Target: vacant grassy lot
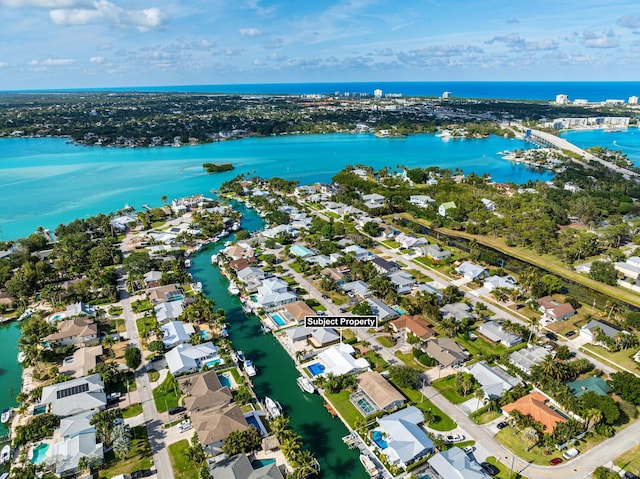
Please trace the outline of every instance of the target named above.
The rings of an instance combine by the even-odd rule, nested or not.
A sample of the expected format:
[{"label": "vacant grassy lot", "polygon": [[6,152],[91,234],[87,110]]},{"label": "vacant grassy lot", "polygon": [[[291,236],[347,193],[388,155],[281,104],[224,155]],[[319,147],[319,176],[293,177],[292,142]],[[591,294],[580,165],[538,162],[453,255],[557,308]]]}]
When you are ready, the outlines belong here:
[{"label": "vacant grassy lot", "polygon": [[451,375],[444,378],[438,379],[432,382],[432,386],[439,391],[450,402],[454,404],[459,404],[473,398],[473,392],[465,396],[461,396],[457,393],[455,385],[455,375]]},{"label": "vacant grassy lot", "polygon": [[188,458],[187,453],[189,446],[187,439],[184,439],[168,446],[168,450],[175,479],[199,479],[199,474],[193,462]]},{"label": "vacant grassy lot", "polygon": [[178,406],[178,402],[180,395],[180,390],[176,381],[171,374],[168,374],[166,379],[157,387],[153,389],[153,396],[157,411],[161,413]]},{"label": "vacant grassy lot", "polygon": [[336,394],[326,393],[326,397],[334,408],[349,425],[352,429],[355,428],[356,421],[362,418],[363,416],[348,399],[352,391],[344,390]]},{"label": "vacant grassy lot", "polygon": [[616,465],[622,468],[626,471],[629,471],[637,475],[640,473],[640,444],[639,444],[628,450],[616,458],[614,462]]},{"label": "vacant grassy lot", "polygon": [[129,474],[134,471],[141,469],[146,469],[151,467],[151,451],[146,429],[143,425],[132,428],[132,437],[131,448],[125,458],[121,460],[115,457],[113,451],[110,451],[105,454],[105,467],[99,471],[99,479],[107,479],[122,474]]}]

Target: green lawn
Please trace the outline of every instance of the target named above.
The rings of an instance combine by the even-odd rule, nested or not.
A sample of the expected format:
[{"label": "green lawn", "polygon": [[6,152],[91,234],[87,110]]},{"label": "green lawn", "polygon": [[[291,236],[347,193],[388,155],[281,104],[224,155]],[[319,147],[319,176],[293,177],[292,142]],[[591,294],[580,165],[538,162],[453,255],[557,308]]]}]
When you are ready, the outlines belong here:
[{"label": "green lawn", "polygon": [[398,242],[394,240],[384,240],[386,241],[382,241],[381,243],[391,249],[395,249],[401,246],[402,245]]},{"label": "green lawn", "polygon": [[187,458],[187,451],[190,446],[186,438],[168,446],[168,450],[175,479],[199,479],[199,473],[193,463]]},{"label": "green lawn", "polygon": [[340,215],[332,211],[328,210],[327,212],[326,210],[326,214],[330,216],[335,219],[339,219],[340,217]]},{"label": "green lawn", "polygon": [[628,450],[619,456],[615,459],[614,464],[622,468],[635,474],[640,473],[640,444],[639,444]]},{"label": "green lawn", "polygon": [[493,477],[499,479],[527,479],[526,476],[523,476],[515,471],[512,473],[509,468],[492,456],[486,457],[486,461],[495,466],[500,470],[499,474]]},{"label": "green lawn", "polygon": [[473,392],[464,397],[459,395],[456,390],[455,383],[455,375],[451,375],[444,378],[438,379],[432,382],[432,386],[436,389],[450,402],[454,404],[459,404],[473,398]]},{"label": "green lawn", "polygon": [[352,429],[355,428],[356,421],[362,418],[362,415],[349,400],[349,397],[352,391],[343,390],[336,394],[326,393],[326,397],[334,408],[349,425]]},{"label": "green lawn", "polygon": [[434,281],[432,280],[434,279],[429,276],[428,276],[416,269],[410,269],[406,271],[411,274],[418,282],[429,282]]},{"label": "green lawn", "polygon": [[156,319],[152,316],[146,316],[136,320],[137,329],[140,336],[142,339],[147,333],[147,335],[153,332],[157,324]]},{"label": "green lawn", "polygon": [[155,382],[159,380],[160,374],[157,370],[153,369],[150,369],[148,372],[150,382]]},{"label": "green lawn", "polygon": [[475,423],[480,425],[489,423],[499,417],[501,414],[496,411],[487,411],[478,415],[472,414],[469,416]]},{"label": "green lawn", "polygon": [[122,416],[124,419],[134,417],[140,414],[142,414],[142,406],[140,403],[136,403],[129,406],[122,411]]},{"label": "green lawn", "polygon": [[153,305],[150,300],[145,299],[144,300],[140,300],[134,301],[131,305],[133,311],[137,313],[140,313],[145,311],[149,311],[153,310]]},{"label": "green lawn", "polygon": [[115,457],[113,451],[105,452],[105,465],[99,472],[99,479],[109,479],[120,474],[129,474],[134,471],[141,469],[147,469],[151,467],[152,458],[149,441],[147,436],[146,429],[143,425],[132,428],[132,439],[131,448],[126,457],[122,460]]},{"label": "green lawn", "polygon": [[380,336],[375,339],[381,344],[381,345],[388,348],[391,347],[395,346],[396,342],[391,336]]},{"label": "green lawn", "polygon": [[402,353],[399,351],[395,351],[394,355],[400,359],[404,364],[420,371],[423,372],[430,368],[418,362],[416,358],[414,357],[412,353]]},{"label": "green lawn", "polygon": [[166,412],[167,410],[178,406],[180,391],[178,384],[171,374],[168,374],[166,379],[157,387],[153,389],[153,395],[156,408],[159,413]]},{"label": "green lawn", "polygon": [[632,358],[638,348],[629,349],[616,352],[610,352],[601,347],[589,344],[585,344],[581,349],[587,353],[596,353],[607,358],[604,360],[600,357],[594,356],[596,359],[607,362],[618,369],[621,369],[617,366],[621,366],[633,372],[637,372],[640,368],[640,366]]},{"label": "green lawn", "polygon": [[436,419],[428,425],[432,429],[443,432],[450,431],[456,428],[456,423],[448,416],[444,413],[428,399],[424,397],[420,391],[409,388],[399,388],[395,385],[410,401],[414,405],[423,411],[430,410]]},{"label": "green lawn", "polygon": [[107,392],[119,392],[122,394],[127,394],[127,383],[129,387],[128,391],[131,392],[136,390],[137,386],[135,381],[135,377],[133,373],[125,373],[125,380],[114,384],[110,384]]},{"label": "green lawn", "polygon": [[[468,339],[461,335],[457,335],[455,340],[474,356],[480,355],[485,356],[495,354],[499,355],[508,350],[505,347],[499,344],[494,344],[484,340],[480,337],[474,340]],[[475,332],[475,328],[473,328],[471,332]]]},{"label": "green lawn", "polygon": [[376,371],[380,371],[385,370],[389,366],[387,362],[378,354],[375,351],[371,350],[366,353],[365,357]]}]

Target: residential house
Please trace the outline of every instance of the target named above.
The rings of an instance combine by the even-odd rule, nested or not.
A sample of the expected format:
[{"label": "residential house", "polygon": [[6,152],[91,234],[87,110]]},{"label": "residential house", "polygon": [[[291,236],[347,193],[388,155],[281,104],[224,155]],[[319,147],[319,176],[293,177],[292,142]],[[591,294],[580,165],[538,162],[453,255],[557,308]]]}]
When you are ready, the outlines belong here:
[{"label": "residential house", "polygon": [[509,289],[509,290],[518,288],[518,283],[516,279],[509,275],[501,276],[494,275],[484,280],[484,286],[488,291],[492,291],[493,289],[498,288]]},{"label": "residential house", "polygon": [[189,414],[200,412],[213,408],[218,408],[229,404],[233,401],[233,397],[229,387],[222,386],[216,371],[206,371],[206,372],[178,378],[178,382],[180,390],[185,397],[184,404]]},{"label": "residential house", "polygon": [[550,321],[557,321],[566,319],[574,315],[576,312],[572,305],[568,303],[559,303],[550,296],[546,296],[536,300],[540,310],[545,318]]},{"label": "residential house", "polygon": [[230,261],[228,264],[229,267],[235,271],[238,272],[250,266],[251,266],[251,262],[247,259],[245,258],[241,258],[239,259]]},{"label": "residential house", "polygon": [[616,270],[624,274],[625,277],[635,280],[639,279],[640,275],[640,257],[633,256],[622,262],[615,262],[613,263]]},{"label": "residential house", "polygon": [[73,345],[77,346],[88,345],[98,342],[98,326],[93,318],[76,316],[71,319],[60,321],[56,323],[57,332],[44,337],[51,347]]},{"label": "residential house", "polygon": [[242,269],[237,272],[237,276],[238,280],[244,284],[247,291],[251,293],[256,292],[262,283],[262,281],[268,276],[261,268],[249,266]]},{"label": "residential house", "polygon": [[381,449],[381,453],[387,456],[389,463],[403,468],[424,456],[434,452],[434,446],[432,441],[424,429],[420,425],[424,420],[422,412],[414,406],[410,406],[396,412],[378,419],[379,427],[384,436],[388,447]]},{"label": "residential house", "polygon": [[368,284],[363,281],[360,280],[342,284],[340,287],[343,291],[352,292],[361,298],[364,299],[368,298],[371,294],[368,288]]},{"label": "residential house", "polygon": [[76,350],[72,356],[65,357],[62,364],[59,368],[58,372],[75,378],[79,378],[88,375],[90,371],[94,370],[98,362],[98,358],[104,353],[101,345],[90,347],[82,347]]},{"label": "residential house", "polygon": [[94,374],[89,376],[79,378],[43,387],[41,397],[41,404],[49,405],[49,411],[54,414],[60,417],[66,417],[93,410],[101,410],[105,408],[107,403],[106,396],[104,389],[104,383],[101,379],[99,374]]},{"label": "residential house", "polygon": [[124,215],[121,216],[112,218],[110,222],[115,232],[124,232],[133,225],[134,227],[138,221],[135,217]]},{"label": "residential house", "polygon": [[536,346],[529,346],[529,347],[517,350],[509,355],[509,363],[526,373],[524,374],[530,375],[532,367],[538,364],[540,364],[549,353],[550,352],[542,347]]},{"label": "residential house", "polygon": [[426,342],[425,351],[428,355],[435,359],[438,363],[444,367],[448,367],[451,366],[456,367],[460,366],[466,362],[469,356],[466,350],[450,338],[442,337],[444,338],[433,338]]},{"label": "residential house", "polygon": [[[406,402],[406,398],[378,372],[371,371],[367,371],[357,376],[357,380],[358,390],[350,396],[350,400],[356,408],[363,412],[365,416],[383,410],[389,411],[402,406]],[[372,408],[363,408],[358,400],[363,399]]]},{"label": "residential house", "polygon": [[377,256],[375,256],[371,261],[377,271],[381,274],[385,275],[393,273],[399,269],[399,265],[395,262],[386,260]]},{"label": "residential house", "polygon": [[442,306],[440,310],[443,318],[453,318],[458,321],[462,321],[473,317],[472,308],[466,303],[459,302]]},{"label": "residential house", "polygon": [[495,211],[497,206],[496,206],[495,202],[491,200],[486,198],[482,198],[481,201],[487,211]]},{"label": "residential house", "polygon": [[224,362],[222,358],[218,356],[218,347],[213,345],[210,341],[198,345],[184,344],[180,344],[169,351],[165,355],[167,365],[170,371],[174,376],[185,373],[198,371],[205,365],[211,367]]},{"label": "residential house", "polygon": [[596,335],[601,334],[609,338],[614,339],[618,333],[628,333],[616,328],[609,324],[602,321],[592,320],[580,329],[580,336],[585,338],[594,343],[598,341]]},{"label": "residential house", "polygon": [[539,391],[534,391],[512,403],[503,406],[502,409],[507,414],[515,410],[526,416],[531,416],[532,419],[542,424],[545,432],[551,434],[555,431],[556,425],[560,422],[567,422],[566,418],[558,412],[547,405],[549,399]]},{"label": "residential house", "polygon": [[440,477],[447,479],[491,479],[490,475],[486,473],[479,463],[470,457],[465,451],[455,445],[454,447],[440,452],[431,457],[427,462],[438,475]]},{"label": "residential house", "polygon": [[306,316],[315,316],[316,312],[309,306],[303,301],[298,301],[284,305],[284,308],[288,314],[292,317],[294,321],[300,322],[304,321]]},{"label": "residential house", "polygon": [[206,410],[192,413],[190,417],[193,427],[198,434],[199,439],[208,454],[218,453],[224,441],[232,431],[245,431],[250,427],[240,407],[234,403],[230,403],[224,406],[216,408],[210,408]]},{"label": "residential house", "polygon": [[355,259],[362,261],[366,261],[370,259],[374,256],[371,252],[357,245],[350,245],[344,248],[344,254],[349,254],[350,253],[354,255]]},{"label": "residential house", "polygon": [[427,195],[413,195],[408,198],[410,203],[421,208],[429,208],[435,203],[434,199]]},{"label": "residential house", "polygon": [[417,237],[413,235],[407,235],[402,233],[396,236],[395,241],[399,242],[402,246],[402,247],[406,249],[413,248],[426,244],[427,242],[423,237]]},{"label": "residential house", "polygon": [[588,392],[591,392],[600,396],[607,396],[612,390],[605,380],[599,377],[592,376],[587,378],[574,381],[566,384],[571,390],[575,397],[580,397]]},{"label": "residential house", "polygon": [[337,268],[323,268],[320,273],[324,276],[330,279],[335,283],[340,286],[344,281],[344,274],[336,269]]},{"label": "residential house", "polygon": [[452,255],[451,251],[447,250],[441,250],[439,244],[432,244],[428,245],[419,246],[418,250],[422,254],[432,260],[438,262],[443,261],[447,259]]},{"label": "residential house", "polygon": [[505,392],[511,390],[515,385],[523,383],[520,379],[512,376],[498,365],[492,367],[488,365],[484,360],[474,364],[468,368],[469,373],[479,382],[486,398],[499,398]]},{"label": "residential house", "polygon": [[163,324],[169,321],[176,320],[183,312],[185,308],[182,302],[178,301],[173,301],[169,302],[164,302],[154,306],[155,315],[159,323]]},{"label": "residential house", "polygon": [[144,274],[143,279],[145,285],[145,289],[149,289],[154,288],[161,286],[161,282],[163,273],[160,271],[153,270],[148,272]]},{"label": "residential house", "polygon": [[446,217],[447,215],[447,211],[453,209],[457,208],[456,203],[452,201],[450,202],[446,202],[441,204],[438,208],[438,215]]},{"label": "residential house", "polygon": [[246,245],[235,244],[228,247],[223,250],[223,252],[226,256],[232,260],[247,259],[254,257],[254,250],[250,246]]},{"label": "residential house", "polygon": [[171,321],[164,324],[160,327],[162,334],[162,339],[165,349],[170,349],[180,344],[188,343],[192,335],[195,334],[195,328],[189,323],[185,323],[182,321]]},{"label": "residential house", "polygon": [[104,453],[103,444],[97,442],[96,432],[95,429],[93,431],[75,435],[70,437],[63,437],[61,441],[53,443],[51,447],[51,456],[54,460],[55,468],[55,474],[62,478],[66,477],[75,476],[79,471],[82,458],[87,458],[96,459],[98,464],[102,463],[104,459]]},{"label": "residential house", "polygon": [[436,335],[436,331],[432,328],[430,326],[426,320],[418,316],[404,314],[390,323],[395,332],[405,331],[414,335],[424,341]]},{"label": "residential house", "polygon": [[423,293],[436,295],[438,302],[442,302],[442,292],[438,289],[428,283],[418,283],[411,294],[415,296],[420,293]]},{"label": "residential house", "polygon": [[165,302],[181,301],[184,297],[184,292],[174,284],[153,288],[147,291],[147,295],[149,299],[154,305]]},{"label": "residential house", "polygon": [[410,274],[406,272],[402,271],[396,271],[388,276],[390,281],[395,287],[398,294],[409,294],[416,282],[414,277]]},{"label": "residential house", "polygon": [[467,280],[471,281],[488,277],[489,273],[484,267],[474,264],[468,261],[467,260],[454,269],[457,273],[462,275]]},{"label": "residential house", "polygon": [[355,351],[351,345],[342,343],[331,347],[319,353],[317,357],[325,367],[324,375],[332,374],[336,376],[344,374],[349,374],[363,371],[369,368],[369,364],[367,360],[363,358],[355,359],[353,355]]},{"label": "residential house", "polygon": [[311,257],[316,255],[316,253],[310,249],[303,245],[297,244],[295,244],[290,247],[290,253],[300,258],[306,258]]},{"label": "residential house", "polygon": [[364,195],[361,198],[367,208],[371,209],[375,208],[379,208],[384,206],[385,197],[376,193]]},{"label": "residential house", "polygon": [[330,344],[337,343],[340,339],[340,334],[333,328],[313,328],[310,335],[309,340],[313,346],[318,347],[316,348],[324,347]]},{"label": "residential house", "polygon": [[373,315],[377,316],[378,320],[381,321],[397,316],[398,314],[395,310],[387,305],[379,299],[369,297],[365,300],[371,308]]},{"label": "residential house", "polygon": [[477,332],[492,342],[501,344],[508,348],[512,347],[522,342],[522,337],[516,334],[504,330],[502,324],[495,321],[486,321],[477,328]]},{"label": "residential house", "polygon": [[297,301],[298,299],[296,294],[288,290],[288,286],[286,282],[279,278],[266,278],[257,289],[257,293],[255,296],[255,307],[264,309],[266,311],[271,311],[287,304]]},{"label": "residential house", "polygon": [[213,462],[209,465],[209,472],[212,477],[218,479],[285,479],[280,471],[276,463],[271,463],[259,466],[254,469],[252,463],[248,458],[246,454],[242,453],[219,461]]},{"label": "residential house", "polygon": [[290,225],[286,225],[278,225],[270,228],[264,229],[261,233],[262,236],[266,238],[275,239],[282,235],[288,235],[294,237],[299,237],[299,231]]}]

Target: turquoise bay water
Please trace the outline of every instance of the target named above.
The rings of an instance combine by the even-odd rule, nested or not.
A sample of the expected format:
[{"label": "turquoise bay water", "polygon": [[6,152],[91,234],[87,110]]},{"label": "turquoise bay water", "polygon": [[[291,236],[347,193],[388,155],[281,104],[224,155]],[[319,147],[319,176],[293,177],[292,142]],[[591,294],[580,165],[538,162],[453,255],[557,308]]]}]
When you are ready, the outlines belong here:
[{"label": "turquoise bay water", "polygon": [[627,155],[636,167],[640,167],[640,129],[635,127],[622,131],[607,132],[603,130],[578,130],[563,132],[560,136],[582,148],[587,148],[597,146],[605,147],[614,150],[620,150]]},{"label": "turquoise bay water", "polygon": [[[19,325],[21,323],[14,322],[0,325],[0,365],[0,410],[19,405],[14,398],[21,392],[22,383],[21,376],[22,368],[17,361],[18,347],[18,341],[21,332]],[[4,434],[8,430],[0,423],[0,434]]]},{"label": "turquoise bay water", "polygon": [[[251,173],[266,177],[277,176],[300,180],[301,184],[329,181],[334,174],[348,164],[363,164],[378,168],[389,166],[460,168],[467,173],[489,174],[497,181],[525,182],[531,179],[549,179],[549,173],[503,160],[496,153],[505,149],[528,148],[524,141],[493,137],[479,140],[473,139],[444,141],[432,134],[415,135],[405,138],[380,138],[366,134],[331,134],[327,135],[298,135],[247,139],[179,148],[109,148],[76,146],[55,138],[21,139],[7,139],[0,141],[0,189],[3,202],[0,212],[0,226],[3,240],[14,239],[33,233],[38,226],[54,229],[58,224],[103,212],[117,211],[127,204],[140,210],[142,204],[159,207],[162,195],[172,198],[199,193],[208,194],[223,182],[241,173]],[[230,162],[236,167],[235,171],[206,175],[201,166],[205,162]]]}]

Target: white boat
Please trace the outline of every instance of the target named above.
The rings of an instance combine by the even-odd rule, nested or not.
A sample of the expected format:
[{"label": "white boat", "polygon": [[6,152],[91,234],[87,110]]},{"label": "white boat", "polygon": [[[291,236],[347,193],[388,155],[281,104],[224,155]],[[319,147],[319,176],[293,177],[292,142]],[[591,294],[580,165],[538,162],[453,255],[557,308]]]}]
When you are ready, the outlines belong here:
[{"label": "white boat", "polygon": [[190,259],[186,259],[185,262],[185,268],[190,268],[191,266],[191,261]]},{"label": "white boat", "polygon": [[251,360],[247,359],[245,359],[243,363],[245,372],[246,372],[249,377],[254,377],[257,373],[256,369]]},{"label": "white boat", "polygon": [[0,464],[4,464],[10,461],[11,453],[10,445],[8,444],[4,446],[0,452]]},{"label": "white boat", "polygon": [[19,316],[18,321],[21,321],[30,317],[34,312],[34,310],[29,308],[30,309],[27,309]]},{"label": "white boat", "polygon": [[217,264],[218,260],[218,256],[217,254],[213,254],[211,257],[211,264]]},{"label": "white boat", "polygon": [[236,355],[237,359],[239,362],[243,362],[245,361],[245,357],[242,351],[241,350],[237,350],[239,351],[236,351]]},{"label": "white boat", "polygon": [[235,352],[236,351],[232,351],[231,350],[230,355],[232,362],[237,364],[238,362],[238,358]]},{"label": "white boat", "polygon": [[26,358],[26,354],[22,351],[20,351],[17,356],[17,359],[19,363],[23,363],[24,362]]},{"label": "white boat", "polygon": [[371,478],[372,477],[378,477],[379,473],[379,472],[375,465],[369,456],[365,455],[366,454],[361,454],[359,457],[361,463]]},{"label": "white boat", "polygon": [[282,408],[280,404],[269,397],[265,397],[264,401],[267,412],[272,419],[281,416],[282,412]]},{"label": "white boat", "polygon": [[225,247],[228,247],[232,245],[232,242],[230,241],[226,241],[224,244]]},{"label": "white boat", "polygon": [[5,424],[10,420],[13,410],[10,408],[8,408],[3,410],[1,415],[0,420],[3,424]]},{"label": "white boat", "polygon": [[239,288],[237,286],[234,282],[231,282],[228,288],[228,292],[233,295],[238,295],[240,292]]},{"label": "white boat", "polygon": [[298,385],[300,389],[311,394],[315,393],[315,387],[311,380],[309,378],[302,376],[301,376],[296,379]]},{"label": "white boat", "polygon": [[202,282],[198,282],[194,285],[193,290],[196,292],[202,292],[203,288],[203,286]]}]

